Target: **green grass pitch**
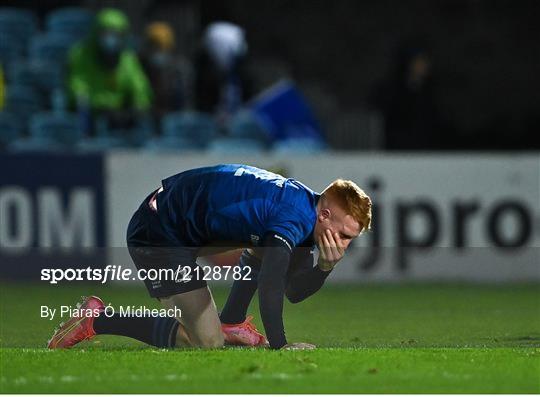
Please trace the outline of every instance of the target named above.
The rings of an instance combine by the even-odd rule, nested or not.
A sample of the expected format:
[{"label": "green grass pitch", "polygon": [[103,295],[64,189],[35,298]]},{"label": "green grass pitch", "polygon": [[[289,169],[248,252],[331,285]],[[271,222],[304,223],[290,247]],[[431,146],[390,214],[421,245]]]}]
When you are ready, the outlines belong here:
[{"label": "green grass pitch", "polygon": [[[157,350],[127,339],[109,336],[98,337],[69,351],[49,351],[43,347],[57,322],[39,318],[40,305],[56,306],[75,303],[81,295],[95,293],[114,305],[142,304],[158,307],[142,287],[121,288],[75,285],[53,287],[40,284],[2,283],[0,289],[0,392],[5,393],[400,393],[540,393],[540,289],[538,285],[500,286],[465,285],[379,285],[340,287],[328,286],[306,301],[295,305],[286,303],[285,318],[288,340],[316,343],[319,348],[314,351],[278,351],[232,348],[210,351],[186,350]],[[221,287],[214,294],[219,308],[223,303],[227,291]],[[256,301],[250,309],[261,329]]]}]

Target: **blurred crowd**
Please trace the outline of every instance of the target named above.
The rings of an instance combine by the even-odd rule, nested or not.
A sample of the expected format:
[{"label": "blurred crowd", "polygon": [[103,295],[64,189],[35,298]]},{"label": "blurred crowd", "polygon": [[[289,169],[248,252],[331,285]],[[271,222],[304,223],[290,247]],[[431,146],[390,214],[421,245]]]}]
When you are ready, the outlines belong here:
[{"label": "blurred crowd", "polygon": [[[51,11],[45,18],[45,31],[40,31],[38,18],[28,10],[9,8],[0,9],[0,117],[1,145],[11,151],[74,148],[84,150],[100,150],[119,147],[140,147],[169,150],[181,149],[190,150],[212,149],[216,151],[257,151],[298,146],[298,142],[276,142],[246,103],[255,96],[250,75],[245,66],[248,46],[244,31],[240,26],[224,21],[211,23],[204,29],[196,53],[190,58],[177,52],[175,33],[168,23],[156,21],[149,22],[140,36],[134,34],[127,16],[119,9],[105,8],[94,14],[83,8],[68,7]],[[318,136],[314,145],[307,145],[313,149],[324,147]]]},{"label": "blurred crowd", "polygon": [[[247,2],[221,4],[211,3],[200,9],[197,3],[155,2],[123,4],[136,24],[121,10],[113,8],[97,9],[95,4],[85,3],[89,8],[72,6],[70,1],[44,7],[37,3],[27,10],[14,1],[15,7],[0,7],[0,150],[101,150],[120,147],[136,147],[151,150],[203,150],[221,152],[279,151],[312,153],[330,148],[341,150],[514,150],[535,148],[539,120],[531,80],[535,77],[526,44],[517,46],[523,40],[505,41],[526,17],[509,17],[505,30],[498,29],[495,12],[486,2],[484,11],[471,14],[468,4],[458,6],[459,16],[470,23],[453,48],[445,30],[431,27],[428,35],[420,27],[407,28],[390,23],[391,15],[371,3],[325,4],[314,6],[311,18],[305,18],[303,5],[290,3],[286,15],[269,0],[259,22],[258,6]],[[430,16],[432,22],[457,23],[450,9],[430,4],[442,13]],[[477,37],[474,23],[483,18],[492,22],[491,31]],[[397,22],[404,22],[416,12],[403,5]],[[266,32],[278,17],[283,19],[281,28]],[[516,46],[516,61],[502,56]],[[342,6],[351,12],[351,18],[339,19]],[[496,95],[488,95],[495,86],[502,91]],[[505,79],[499,79],[498,64],[504,72]],[[163,21],[170,13],[174,25]],[[480,54],[474,48],[493,48]],[[339,20],[344,29],[331,28]],[[348,37],[347,31],[355,32],[356,38]],[[372,17],[376,28],[370,29]]]}]

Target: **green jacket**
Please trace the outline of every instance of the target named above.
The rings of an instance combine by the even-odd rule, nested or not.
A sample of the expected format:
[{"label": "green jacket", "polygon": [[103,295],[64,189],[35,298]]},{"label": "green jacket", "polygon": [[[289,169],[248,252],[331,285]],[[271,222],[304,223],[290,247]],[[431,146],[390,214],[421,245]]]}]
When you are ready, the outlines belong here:
[{"label": "green jacket", "polygon": [[152,97],[152,92],[150,84],[140,64],[134,51],[125,49],[120,55],[118,63],[114,69],[103,66],[99,59],[96,41],[96,30],[112,20],[108,17],[117,18],[112,22],[122,22],[118,28],[123,29],[127,28],[127,23],[121,18],[125,18],[114,10],[105,10],[96,17],[96,25],[88,38],[80,43],[76,44],[69,52],[68,59],[68,91],[70,102],[74,105],[79,100],[85,101],[92,110],[109,110],[132,109],[143,111],[150,109]]}]

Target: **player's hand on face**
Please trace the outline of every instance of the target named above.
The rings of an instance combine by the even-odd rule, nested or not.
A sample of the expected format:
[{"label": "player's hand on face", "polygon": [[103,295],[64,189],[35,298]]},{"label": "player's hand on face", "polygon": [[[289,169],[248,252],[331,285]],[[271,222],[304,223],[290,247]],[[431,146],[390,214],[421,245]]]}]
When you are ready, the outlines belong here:
[{"label": "player's hand on face", "polygon": [[318,243],[320,254],[318,262],[318,266],[324,271],[328,271],[332,270],[339,260],[341,260],[344,255],[345,251],[345,246],[343,242],[338,233],[333,234],[328,228],[319,239]]},{"label": "player's hand on face", "polygon": [[312,344],[308,343],[298,342],[300,343],[290,343],[282,347],[281,349],[286,350],[312,350],[316,348],[316,346]]}]

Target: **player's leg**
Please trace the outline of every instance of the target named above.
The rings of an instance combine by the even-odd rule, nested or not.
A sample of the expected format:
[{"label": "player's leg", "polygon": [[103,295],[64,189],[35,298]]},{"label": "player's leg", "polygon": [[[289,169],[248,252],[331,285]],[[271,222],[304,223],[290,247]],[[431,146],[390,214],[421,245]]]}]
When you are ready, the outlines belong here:
[{"label": "player's leg", "polygon": [[158,299],[166,309],[179,309],[182,315],[176,318],[166,317],[122,317],[116,314],[108,316],[104,313],[95,319],[93,327],[96,335],[105,334],[129,337],[159,348],[190,347],[214,348],[223,346],[223,336],[221,332],[220,323],[215,304],[209,288],[207,286],[198,289]]},{"label": "player's leg", "polygon": [[208,287],[204,287],[192,291],[163,298],[160,298],[161,303],[168,309],[173,309],[177,308],[181,310],[181,317],[177,319],[180,324],[179,325],[176,345],[182,344],[186,338],[191,347],[211,348],[222,347],[224,343],[223,335],[221,331],[221,325],[214,300]]},{"label": "player's leg", "polygon": [[[97,334],[112,334],[130,337],[160,348],[187,347],[214,347],[223,345],[218,314],[213,299],[205,281],[197,278],[201,272],[195,271],[197,267],[195,249],[188,247],[163,247],[145,246],[144,240],[133,244],[134,238],[128,241],[130,254],[137,268],[145,270],[147,275],[149,270],[173,270],[166,277],[155,280],[147,278],[144,281],[151,297],[157,298],[167,308],[180,310],[182,315],[177,318],[129,318],[116,316],[110,317],[103,315],[96,318],[95,329]],[[173,276],[179,265],[184,269],[189,270],[189,276],[181,275]]]},{"label": "player's leg", "polygon": [[244,250],[238,265],[243,269],[242,279],[234,281],[225,305],[220,315],[221,324],[226,344],[232,345],[255,346],[263,346],[267,344],[267,339],[256,328],[252,322],[252,316],[246,316],[248,308],[253,297],[257,289],[257,280],[260,267],[260,259],[253,255],[248,250]]},{"label": "player's leg", "polygon": [[190,346],[190,342],[177,319],[169,317],[149,316],[150,317],[122,316],[116,313],[106,311],[103,301],[99,297],[92,296],[83,299],[77,306],[79,310],[67,321],[57,328],[48,343],[50,349],[69,348],[85,340],[91,339],[96,335],[104,334],[128,337],[159,348],[172,348],[178,346]]},{"label": "player's leg", "polygon": [[[98,297],[91,297],[85,299],[81,304],[83,308],[90,307],[99,312],[98,316],[76,315],[56,330],[48,345],[51,348],[68,348],[97,334],[109,334],[129,337],[160,348],[175,347],[177,342],[183,346],[190,346],[191,342],[177,319],[166,317],[127,317],[105,312],[103,303]],[[138,270],[160,269],[163,264],[177,267],[176,263],[186,263],[192,266],[197,266],[191,249],[181,247],[177,249],[170,247],[155,247],[156,244],[163,244],[160,240],[160,226],[155,214],[151,213],[147,205],[147,198],[133,216],[128,227],[128,240],[129,252]],[[188,292],[205,287],[207,283],[193,279],[186,282],[179,280],[152,280],[146,279],[145,282],[151,297],[160,298]]]},{"label": "player's leg", "polygon": [[177,334],[183,335],[179,329],[181,326],[177,319],[172,317],[148,316],[150,317],[121,316],[118,314],[106,313],[104,312],[93,320],[93,330],[95,335],[112,335],[128,337],[158,348],[172,348],[185,346],[189,346],[189,340],[178,338]]},{"label": "player's leg", "polygon": [[[220,314],[220,318],[223,323],[230,324],[235,324],[242,323],[246,318],[247,311],[253,297],[257,289],[257,283],[258,274],[261,264],[260,259],[253,255],[248,250],[244,250],[240,259],[238,265],[243,271],[241,279],[234,281],[226,302]],[[249,279],[245,279],[244,275],[249,272]]]},{"label": "player's leg", "polygon": [[182,315],[177,318],[156,316],[148,317],[122,316],[117,313],[106,313],[103,302],[97,297],[85,298],[80,305],[81,313],[85,313],[86,309],[99,311],[98,317],[92,314],[77,314],[57,329],[48,344],[48,348],[69,348],[96,335],[112,335],[128,337],[159,348],[190,347],[212,348],[221,347],[224,343],[220,323],[215,304],[208,287],[195,290],[159,299],[165,307],[171,309],[180,309]]}]

